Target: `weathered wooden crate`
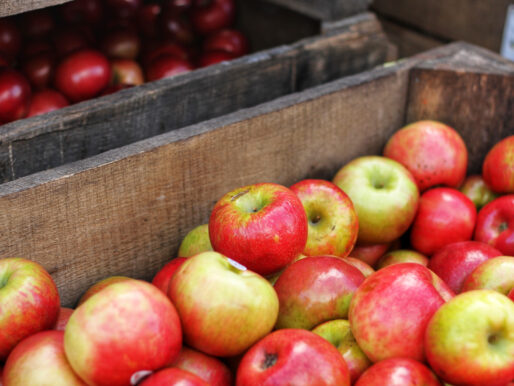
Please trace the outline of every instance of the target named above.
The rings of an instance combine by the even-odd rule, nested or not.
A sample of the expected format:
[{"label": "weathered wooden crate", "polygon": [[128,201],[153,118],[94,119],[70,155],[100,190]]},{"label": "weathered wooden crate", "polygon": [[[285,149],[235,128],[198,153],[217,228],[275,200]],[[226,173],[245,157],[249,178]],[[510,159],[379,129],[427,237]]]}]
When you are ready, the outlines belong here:
[{"label": "weathered wooden crate", "polygon": [[291,9],[321,20],[335,20],[350,16],[362,12],[366,11],[373,0],[265,0],[267,1],[287,7]]},{"label": "weathered wooden crate", "polygon": [[375,16],[370,13],[361,14],[322,28],[319,22],[285,9],[270,4],[242,1],[239,8],[241,27],[249,36],[257,52],[240,59],[129,89],[104,97],[80,103],[48,114],[14,122],[0,127],[0,183],[98,154],[146,138],[252,106],[350,74],[360,72],[394,58],[395,54]]},{"label": "weathered wooden crate", "polygon": [[0,17],[8,16],[42,8],[58,5],[71,1],[72,0],[0,0]]},{"label": "weathered wooden crate", "polygon": [[380,153],[388,137],[404,124],[421,119],[438,119],[455,127],[466,141],[470,155],[469,171],[477,172],[488,149],[498,140],[514,133],[514,65],[485,50],[459,42],[394,64],[385,66],[221,117],[154,137],[80,161],[0,185],[0,257],[23,256],[42,263],[56,279],[64,305],[72,305],[83,291],[95,281],[111,275],[126,275],[149,280],[162,265],[174,256],[181,240],[192,227],[207,222],[212,205],[226,192],[242,185],[268,181],[289,185],[306,177],[331,178],[344,163],[360,155]]}]

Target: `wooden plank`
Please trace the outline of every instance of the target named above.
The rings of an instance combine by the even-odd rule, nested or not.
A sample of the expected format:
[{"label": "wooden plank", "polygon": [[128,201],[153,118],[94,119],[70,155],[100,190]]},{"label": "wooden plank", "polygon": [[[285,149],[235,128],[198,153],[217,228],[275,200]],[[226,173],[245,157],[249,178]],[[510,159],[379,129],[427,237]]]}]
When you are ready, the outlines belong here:
[{"label": "wooden plank", "polygon": [[86,288],[99,279],[115,274],[150,279],[161,266],[174,255],[181,239],[195,225],[206,222],[213,204],[223,194],[236,187],[261,181],[273,181],[287,185],[306,177],[330,178],[342,164],[359,155],[380,152],[386,138],[403,123],[408,77],[408,62],[347,78],[230,115],[161,135],[72,164],[32,175],[0,186],[0,257],[22,256],[41,262],[52,274],[58,285],[63,304],[72,305]]},{"label": "wooden plank", "polygon": [[305,14],[317,19],[324,20],[335,20],[350,16],[366,11],[373,0],[318,0],[314,1],[310,0],[266,0]]},{"label": "wooden plank", "polygon": [[0,181],[4,182],[84,158],[146,138],[267,101],[278,97],[352,73],[360,72],[388,60],[388,42],[373,14],[365,14],[354,18],[352,22],[323,35],[303,40],[296,44],[265,51],[230,62],[197,71],[170,79],[166,79],[72,106],[49,114],[15,122],[0,127]]},{"label": "wooden plank", "polygon": [[42,8],[53,6],[65,3],[72,0],[0,0],[0,17],[3,17]]},{"label": "wooden plank", "polygon": [[406,24],[430,33],[442,39],[453,40],[464,40],[490,49],[499,52],[508,4],[512,4],[512,0],[489,0],[485,1],[469,0],[375,0],[372,7],[379,13],[390,17]]}]

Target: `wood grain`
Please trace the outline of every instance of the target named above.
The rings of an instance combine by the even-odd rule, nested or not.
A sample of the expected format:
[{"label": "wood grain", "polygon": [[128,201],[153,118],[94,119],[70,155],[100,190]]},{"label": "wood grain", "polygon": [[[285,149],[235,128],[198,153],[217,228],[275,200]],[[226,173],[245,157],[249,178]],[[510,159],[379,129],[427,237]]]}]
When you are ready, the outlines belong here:
[{"label": "wood grain", "polygon": [[373,0],[291,0],[265,0],[280,5],[321,20],[336,20],[345,17],[351,16],[366,10]]},{"label": "wood grain", "polygon": [[72,0],[0,0],[0,17],[2,17],[21,13],[37,9],[53,6],[65,3]]}]

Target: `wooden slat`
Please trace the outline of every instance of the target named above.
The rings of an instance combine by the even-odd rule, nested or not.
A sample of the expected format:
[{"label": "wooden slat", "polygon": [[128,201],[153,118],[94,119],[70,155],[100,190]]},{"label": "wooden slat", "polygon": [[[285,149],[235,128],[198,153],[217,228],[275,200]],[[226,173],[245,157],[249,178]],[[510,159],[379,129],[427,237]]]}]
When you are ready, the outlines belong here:
[{"label": "wooden slat", "polygon": [[464,40],[490,49],[499,52],[508,4],[512,4],[512,0],[488,0],[484,1],[474,0],[374,0],[373,7],[377,12],[425,31],[443,39],[454,40]]},{"label": "wooden slat", "polygon": [[42,8],[53,6],[65,3],[72,0],[0,0],[0,17],[3,17]]},{"label": "wooden slat", "polygon": [[357,14],[366,10],[373,0],[290,0],[266,0],[308,15],[321,20],[335,20]]}]

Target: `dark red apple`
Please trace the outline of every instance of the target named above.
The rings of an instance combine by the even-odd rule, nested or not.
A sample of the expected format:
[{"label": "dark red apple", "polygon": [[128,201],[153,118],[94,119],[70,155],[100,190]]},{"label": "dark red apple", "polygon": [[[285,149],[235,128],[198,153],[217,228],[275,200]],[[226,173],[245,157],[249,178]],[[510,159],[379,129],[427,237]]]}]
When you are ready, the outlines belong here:
[{"label": "dark red apple", "polygon": [[66,3],[59,7],[60,16],[66,23],[73,24],[81,23],[96,24],[102,20],[103,16],[103,5],[102,0],[76,0]]},{"label": "dark red apple", "polygon": [[171,77],[184,73],[191,71],[195,68],[187,61],[176,57],[171,55],[165,55],[161,56],[150,64],[148,68],[146,77],[148,81],[153,81],[164,78]]},{"label": "dark red apple", "polygon": [[223,62],[232,60],[237,57],[232,54],[221,51],[210,51],[212,52],[207,52],[201,55],[198,62],[198,67],[205,67],[217,64]]},{"label": "dark red apple", "polygon": [[143,2],[142,0],[105,0],[105,2],[110,11],[112,15],[115,19],[131,19],[136,16]]},{"label": "dark red apple", "polygon": [[54,51],[55,51],[53,46],[49,40],[32,40],[25,43],[22,48],[21,54],[20,56],[23,61],[41,53],[50,53],[55,55]]},{"label": "dark red apple", "polygon": [[25,60],[22,65],[22,70],[32,86],[36,90],[42,90],[49,87],[53,79],[56,64],[54,56],[51,52],[42,52]]},{"label": "dark red apple", "polygon": [[166,41],[166,42],[156,44],[156,45],[149,48],[143,56],[143,63],[146,68],[157,59],[163,56],[171,55],[183,60],[188,61],[190,60],[190,55],[186,48],[175,42]]},{"label": "dark red apple", "polygon": [[17,71],[7,67],[5,67],[0,69],[0,123],[2,124],[26,117],[29,111],[30,105],[31,91],[29,83],[24,76]]},{"label": "dark red apple", "polygon": [[39,115],[65,107],[69,105],[69,103],[65,97],[60,93],[51,89],[47,89],[42,91],[37,92],[33,95],[30,106],[28,117]]},{"label": "dark red apple", "polygon": [[195,0],[191,15],[191,19],[194,27],[197,32],[202,35],[208,35],[225,28],[229,27],[233,24],[235,16],[235,4],[234,0]]},{"label": "dark red apple", "polygon": [[122,59],[133,60],[137,58],[140,52],[141,43],[137,33],[129,29],[117,29],[109,32],[103,37],[102,44],[102,51],[109,59]]},{"label": "dark red apple", "polygon": [[56,53],[59,58],[65,58],[69,55],[78,51],[86,48],[90,46],[90,43],[88,39],[80,30],[69,27],[63,27],[56,31],[52,35],[54,48]]},{"label": "dark red apple", "polygon": [[49,10],[45,9],[41,9],[34,11],[23,14],[21,20],[21,25],[24,27],[22,32],[28,39],[40,39],[44,38],[49,35],[55,26],[55,22],[52,14]]},{"label": "dark red apple", "polygon": [[165,39],[170,39],[184,45],[189,45],[193,43],[195,39],[195,35],[190,20],[186,15],[182,14],[178,14],[175,12],[170,10],[166,10],[161,16],[161,21],[160,19],[162,35]]},{"label": "dark red apple", "polygon": [[204,40],[203,48],[204,52],[219,51],[226,52],[238,57],[245,55],[249,52],[249,41],[243,33],[234,29],[225,29],[215,33]]},{"label": "dark red apple", "polygon": [[160,3],[151,3],[142,5],[137,15],[138,31],[146,38],[156,38],[159,34],[159,18],[162,11],[162,7]]},{"label": "dark red apple", "polygon": [[4,54],[9,60],[13,60],[18,54],[21,48],[21,44],[22,40],[21,35],[19,29],[16,25],[12,19],[6,18],[0,18],[0,52]]}]

